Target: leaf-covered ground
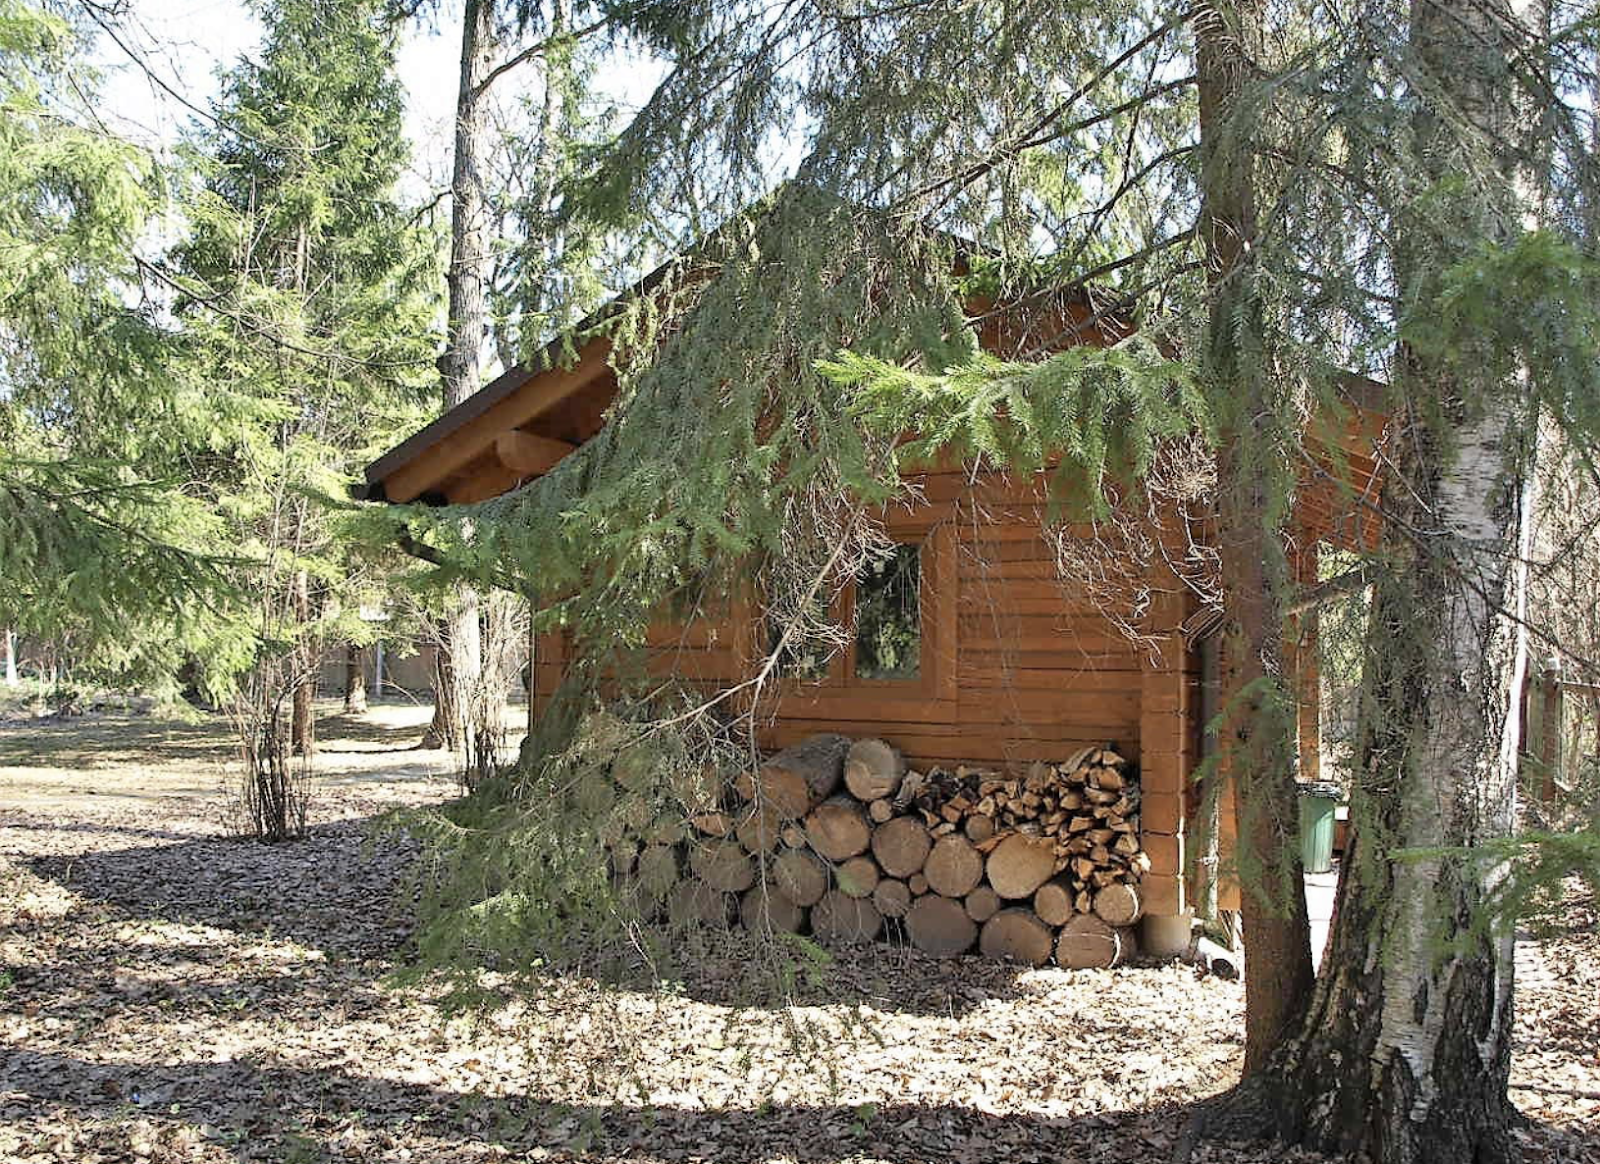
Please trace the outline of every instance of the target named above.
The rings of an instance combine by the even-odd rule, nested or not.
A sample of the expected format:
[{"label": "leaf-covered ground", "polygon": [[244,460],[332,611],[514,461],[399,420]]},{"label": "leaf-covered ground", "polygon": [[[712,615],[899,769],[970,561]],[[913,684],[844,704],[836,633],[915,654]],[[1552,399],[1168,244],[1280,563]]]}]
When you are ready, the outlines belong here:
[{"label": "leaf-covered ground", "polygon": [[[1182,1145],[1193,1103],[1234,1083],[1240,1058],[1241,988],[1182,966],[1021,973],[975,959],[943,963],[887,948],[828,971],[827,991],[790,1010],[735,1007],[755,951],[731,942],[707,953],[692,976],[649,993],[603,989],[573,978],[484,1022],[444,1018],[428,989],[396,989],[386,982],[407,935],[393,889],[410,855],[402,845],[371,843],[369,820],[391,807],[430,803],[454,794],[444,755],[410,750],[425,712],[385,707],[360,720],[327,720],[313,838],[272,848],[225,837],[226,729],[120,718],[0,726],[0,1159],[30,1161],[496,1161],[500,1160],[781,1161],[1169,1161]],[[1518,1102],[1531,1119],[1524,1133],[1532,1160],[1600,1161],[1600,935],[1593,901],[1576,900],[1569,929],[1524,952],[1516,1074]],[[1306,1158],[1259,1146],[1200,1143],[1191,1160],[1286,1162]]]}]

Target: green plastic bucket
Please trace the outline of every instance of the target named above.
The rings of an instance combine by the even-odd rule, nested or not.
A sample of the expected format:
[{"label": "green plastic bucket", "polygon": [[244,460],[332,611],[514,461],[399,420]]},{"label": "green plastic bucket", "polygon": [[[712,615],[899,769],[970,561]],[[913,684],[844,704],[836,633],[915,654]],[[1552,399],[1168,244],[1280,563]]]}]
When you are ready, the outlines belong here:
[{"label": "green plastic bucket", "polygon": [[1320,782],[1308,782],[1299,784],[1299,823],[1304,871],[1308,873],[1325,873],[1332,870],[1333,846],[1336,812],[1340,797],[1340,788],[1335,784]]}]

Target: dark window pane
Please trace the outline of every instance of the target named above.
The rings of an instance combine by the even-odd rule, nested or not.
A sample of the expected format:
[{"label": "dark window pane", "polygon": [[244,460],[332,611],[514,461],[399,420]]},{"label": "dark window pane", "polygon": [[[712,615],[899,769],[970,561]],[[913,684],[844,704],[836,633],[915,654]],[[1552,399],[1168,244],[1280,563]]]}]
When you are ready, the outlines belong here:
[{"label": "dark window pane", "polygon": [[896,546],[892,554],[865,567],[856,580],[857,631],[855,673],[858,678],[907,680],[919,677],[921,638],[920,583],[920,547],[914,544]]}]

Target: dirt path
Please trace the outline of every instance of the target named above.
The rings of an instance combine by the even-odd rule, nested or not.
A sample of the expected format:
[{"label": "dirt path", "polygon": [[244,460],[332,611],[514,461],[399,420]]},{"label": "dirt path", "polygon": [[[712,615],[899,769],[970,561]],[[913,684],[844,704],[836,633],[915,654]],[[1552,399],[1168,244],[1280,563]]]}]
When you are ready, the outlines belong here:
[{"label": "dirt path", "polygon": [[[521,1160],[766,1161],[1168,1161],[1193,1101],[1232,1084],[1240,1057],[1240,987],[1178,967],[1020,973],[974,959],[943,963],[887,949],[829,974],[827,998],[781,1012],[735,1008],[748,951],[733,941],[706,956],[693,979],[645,996],[567,980],[536,1001],[479,1024],[443,1018],[429,992],[387,985],[407,927],[391,900],[408,856],[403,846],[368,844],[368,821],[390,807],[433,803],[454,793],[445,756],[407,751],[423,715],[382,708],[363,720],[324,722],[325,769],[309,841],[274,848],[226,839],[221,826],[227,743],[220,729],[127,721],[0,729],[0,1161],[473,1161]],[[1600,994],[1600,945],[1590,930],[1545,949],[1558,974],[1520,999],[1526,1036],[1517,1081],[1582,1089],[1600,1076],[1592,1005]],[[1599,1160],[1600,1103],[1552,1093],[1516,1093],[1544,1120],[1527,1131],[1533,1160]],[[1251,1146],[1204,1145],[1193,1159],[1286,1162],[1306,1158]]]}]

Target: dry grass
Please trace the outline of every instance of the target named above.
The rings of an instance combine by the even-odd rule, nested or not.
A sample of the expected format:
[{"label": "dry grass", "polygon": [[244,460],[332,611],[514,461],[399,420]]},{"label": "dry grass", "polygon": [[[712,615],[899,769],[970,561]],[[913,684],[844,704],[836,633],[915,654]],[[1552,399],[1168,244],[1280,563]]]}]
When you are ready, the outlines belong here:
[{"label": "dry grass", "polygon": [[[446,756],[410,750],[426,712],[382,707],[358,721],[324,720],[313,837],[297,845],[265,846],[226,839],[221,828],[229,751],[221,727],[110,719],[0,727],[0,1160],[44,1161],[488,1161],[508,1159],[825,1162],[954,1160],[1167,1161],[1195,1100],[1227,1088],[1238,1075],[1241,988],[1177,966],[1093,972],[1017,971],[975,960],[940,962],[886,948],[830,973],[826,992],[787,1012],[736,1007],[749,951],[735,939],[708,949],[693,979],[647,995],[562,979],[544,997],[480,1023],[445,1018],[428,992],[386,986],[408,929],[391,893],[409,855],[404,846],[367,844],[365,822],[388,808],[434,802],[455,793]],[[1580,1090],[1600,1080],[1594,1017],[1600,955],[1591,904],[1544,960],[1551,973],[1524,996],[1518,1082]],[[1581,1160],[1584,1140],[1600,1139],[1600,1103],[1553,1092],[1516,1092],[1548,1121],[1529,1130],[1533,1158]],[[1252,1145],[1202,1145],[1194,1160],[1289,1161],[1294,1155]]]}]

